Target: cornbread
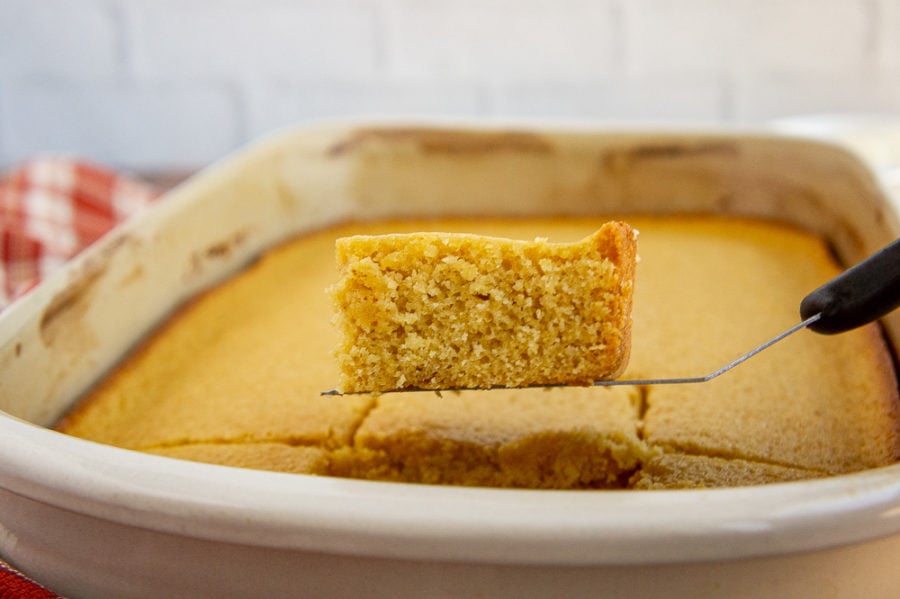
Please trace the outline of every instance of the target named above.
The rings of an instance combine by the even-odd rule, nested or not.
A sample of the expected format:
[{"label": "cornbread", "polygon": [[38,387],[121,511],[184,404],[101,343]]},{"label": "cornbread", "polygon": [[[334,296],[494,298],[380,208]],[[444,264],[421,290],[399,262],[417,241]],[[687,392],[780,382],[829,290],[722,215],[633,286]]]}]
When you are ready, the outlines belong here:
[{"label": "cornbread", "polygon": [[[837,336],[821,335],[808,331],[797,333],[723,376],[700,385],[660,385],[649,389],[642,437],[653,446],[680,453],[747,460],[838,474],[891,463],[898,459],[898,399],[892,362],[878,326],[872,324]],[[805,295],[841,272],[828,249],[820,240],[790,229],[760,226],[723,227],[712,220],[668,231],[666,243],[674,251],[658,253],[648,232],[642,239],[640,280],[636,292],[634,340],[650,340],[657,350],[644,349],[632,359],[629,376],[706,374],[799,321],[799,303]],[[650,305],[665,297],[663,311]]]},{"label": "cornbread", "polygon": [[441,395],[438,399],[431,394],[386,394],[380,397],[377,406],[359,428],[353,450],[336,453],[332,472],[338,475],[371,478],[376,472],[379,479],[400,481],[466,485],[543,488],[621,488],[642,460],[653,454],[639,438],[640,391],[632,387],[593,389],[577,387],[568,389],[480,391]]},{"label": "cornbread", "polygon": [[146,448],[145,452],[162,456],[220,465],[292,473],[305,473],[321,471],[327,468],[329,453],[320,447],[293,446],[283,443],[195,443],[168,447]]},{"label": "cornbread", "polygon": [[[891,359],[877,324],[832,337],[801,331],[721,377],[705,384],[635,388],[504,389],[437,394],[428,392],[322,397],[319,392],[335,387],[342,374],[332,354],[340,335],[331,323],[332,297],[324,291],[340,278],[334,264],[334,243],[343,236],[417,233],[426,230],[572,243],[593,234],[607,218],[540,219],[410,221],[343,225],[313,233],[270,251],[238,276],[194,300],[136,350],[59,425],[62,431],[103,443],[197,461],[311,474],[429,483],[540,488],[687,488],[758,484],[839,474],[895,463],[900,455],[897,383]],[[691,376],[711,371],[796,322],[801,297],[839,272],[824,242],[814,235],[767,222],[722,218],[640,216],[624,219],[642,234],[633,296],[631,357],[622,377]]]},{"label": "cornbread", "polygon": [[671,453],[655,455],[643,463],[641,468],[629,483],[636,489],[683,489],[713,487],[758,485],[776,481],[782,482],[815,478],[825,476],[823,472],[739,459],[728,459],[712,456]]},{"label": "cornbread", "polygon": [[296,446],[339,447],[351,442],[354,429],[374,403],[369,396],[321,397],[320,391],[337,378],[328,352],[335,342],[330,321],[331,302],[322,290],[334,276],[332,259],[334,239],[329,235],[307,237],[295,245],[276,248],[237,277],[187,304],[91,393],[90,398],[67,417],[63,429],[85,438],[130,449],[140,449],[204,443],[245,443],[278,442]]},{"label": "cornbread", "polygon": [[635,231],[625,223],[611,221],[583,240],[573,243],[551,243],[541,239],[529,242],[465,234],[423,233],[338,238],[336,252],[341,278],[332,291],[338,310],[338,325],[343,337],[336,353],[341,368],[343,392],[384,391],[411,388],[439,389],[588,383],[617,376],[626,366],[630,347],[631,308],[636,255]]}]

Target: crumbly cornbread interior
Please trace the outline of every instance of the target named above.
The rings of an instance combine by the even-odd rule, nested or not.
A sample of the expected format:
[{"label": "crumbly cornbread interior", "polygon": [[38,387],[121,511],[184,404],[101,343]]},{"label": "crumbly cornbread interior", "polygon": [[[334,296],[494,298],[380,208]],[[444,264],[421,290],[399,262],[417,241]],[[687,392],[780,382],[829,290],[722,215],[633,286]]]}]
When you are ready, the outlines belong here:
[{"label": "crumbly cornbread interior", "polygon": [[588,237],[573,243],[551,243],[544,239],[525,241],[458,233],[420,233],[338,238],[336,252],[341,279],[332,288],[341,340],[334,353],[341,368],[341,389],[346,392],[385,391],[413,388],[427,389],[482,388],[589,383],[618,376],[626,367],[630,346],[631,310],[636,253],[636,233],[623,222],[607,222]]},{"label": "crumbly cornbread interior", "polygon": [[[346,224],[300,237],[271,251],[239,275],[187,304],[78,404],[57,428],[67,433],[116,446],[190,460],[299,473],[427,483],[535,488],[674,488],[748,485],[833,475],[892,464],[900,457],[897,385],[891,358],[877,324],[832,337],[801,331],[720,378],[703,384],[638,388],[569,388],[368,395],[320,396],[339,382],[340,370],[331,352],[338,342],[331,297],[324,291],[339,278],[334,263],[335,240],[340,237],[430,231],[574,242],[595,232],[608,218],[531,218],[423,221]],[[801,297],[840,271],[822,239],[773,223],[717,217],[640,217],[622,218],[640,231],[634,295],[631,357],[623,377],[660,377],[705,374],[797,322]]]}]

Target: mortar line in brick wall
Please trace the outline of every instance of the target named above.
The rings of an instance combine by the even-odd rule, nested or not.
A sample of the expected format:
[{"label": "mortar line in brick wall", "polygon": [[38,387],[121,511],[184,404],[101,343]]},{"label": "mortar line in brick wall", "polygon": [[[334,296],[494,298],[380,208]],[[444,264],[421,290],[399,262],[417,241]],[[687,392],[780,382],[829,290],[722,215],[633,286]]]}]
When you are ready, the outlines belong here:
[{"label": "mortar line in brick wall", "polygon": [[870,72],[876,70],[879,65],[881,49],[883,42],[883,30],[879,25],[884,17],[882,3],[877,0],[864,0],[862,5],[865,16],[865,23],[866,30],[864,38],[865,47],[863,49],[864,60]]},{"label": "mortar line in brick wall", "polygon": [[116,47],[120,72],[119,81],[125,86],[136,86],[140,83],[138,73],[136,49],[137,37],[137,29],[136,22],[138,18],[134,12],[139,9],[137,4],[118,0],[108,0],[114,17],[117,31]]},{"label": "mortar line in brick wall", "polygon": [[376,72],[383,75],[389,72],[390,69],[388,51],[389,37],[392,33],[393,28],[389,14],[389,9],[386,5],[387,0],[381,0],[372,6],[373,13],[372,14],[374,33],[373,40],[374,65]]},{"label": "mortar line in brick wall", "polygon": [[131,44],[129,43],[130,33],[127,21],[122,5],[120,3],[109,0],[104,3],[109,18],[112,22],[114,30],[114,35],[115,69],[114,80],[120,84],[126,83],[130,83],[131,48]]},{"label": "mortar line in brick wall", "polygon": [[723,74],[719,76],[720,100],[719,117],[725,122],[735,122],[738,120],[737,91],[738,85],[733,72],[729,74]]},{"label": "mortar line in brick wall", "polygon": [[611,28],[613,32],[613,43],[612,47],[613,57],[613,71],[621,76],[627,74],[628,57],[627,52],[626,27],[626,19],[625,10],[621,0],[610,3],[610,12]]},{"label": "mortar line in brick wall", "polygon": [[251,107],[252,101],[250,97],[250,85],[245,81],[235,82],[224,83],[224,87],[225,91],[229,97],[229,101],[234,105],[235,123],[234,121],[235,134],[237,138],[236,143],[242,145],[248,142],[251,137]]},{"label": "mortar line in brick wall", "polygon": [[498,84],[487,81],[478,81],[473,85],[475,86],[476,102],[475,106],[478,113],[482,115],[491,116],[497,116],[498,112],[498,97],[501,92],[498,89]]}]

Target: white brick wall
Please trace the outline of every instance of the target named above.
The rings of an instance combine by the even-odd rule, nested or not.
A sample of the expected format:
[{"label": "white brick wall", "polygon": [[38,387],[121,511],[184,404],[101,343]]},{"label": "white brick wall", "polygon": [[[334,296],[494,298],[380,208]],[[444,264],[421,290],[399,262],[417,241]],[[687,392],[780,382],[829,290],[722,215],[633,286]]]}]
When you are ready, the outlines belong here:
[{"label": "white brick wall", "polygon": [[59,151],[89,158],[102,163],[133,168],[176,169],[203,164],[220,157],[242,142],[241,115],[230,89],[205,84],[142,86],[35,84],[23,83],[6,93],[6,106],[3,133],[4,144],[15,160],[50,151]]},{"label": "white brick wall", "polygon": [[10,0],[0,0],[0,168],[42,152],[65,152],[132,169],[189,168],[212,161],[253,138],[286,125],[333,117],[403,116],[578,119],[602,122],[759,123],[786,115],[835,111],[900,113],[900,0],[365,0]]},{"label": "white brick wall", "polygon": [[54,0],[0,0],[0,80],[3,88],[14,87],[20,81],[65,81],[74,85],[89,85],[113,80],[120,72],[118,56],[120,33],[109,7],[97,2]]},{"label": "white brick wall", "polygon": [[135,75],[141,81],[173,81],[219,80],[242,81],[261,79],[326,78],[357,79],[374,77],[377,72],[377,4],[361,0],[330,0],[326,2],[277,2],[262,0],[220,2],[214,1],[154,0],[129,6],[128,17]]},{"label": "white brick wall", "polygon": [[449,115],[476,117],[485,113],[482,97],[477,86],[443,81],[384,81],[373,78],[359,81],[333,81],[303,80],[291,83],[260,83],[247,91],[247,129],[251,138],[260,136],[270,131],[292,124],[339,117],[359,119],[398,117],[439,117]]},{"label": "white brick wall", "polygon": [[506,85],[497,91],[493,105],[497,113],[516,117],[590,120],[606,124],[611,122],[636,123],[707,123],[719,120],[726,113],[727,97],[725,88],[719,78],[709,76],[660,74],[655,76],[619,77],[577,81],[554,81],[551,86],[545,81]]},{"label": "white brick wall", "polygon": [[611,0],[520,1],[510,0],[398,0],[389,4],[386,41],[389,75],[425,78],[449,77],[480,81],[503,80],[545,81],[549,79],[576,79],[606,76],[617,68],[619,40],[616,13],[617,4]]}]

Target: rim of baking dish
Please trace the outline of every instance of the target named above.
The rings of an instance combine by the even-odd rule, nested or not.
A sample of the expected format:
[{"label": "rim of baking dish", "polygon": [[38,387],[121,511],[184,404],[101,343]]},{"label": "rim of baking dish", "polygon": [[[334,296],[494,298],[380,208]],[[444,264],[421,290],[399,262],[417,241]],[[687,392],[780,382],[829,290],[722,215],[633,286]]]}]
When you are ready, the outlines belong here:
[{"label": "rim of baking dish", "polygon": [[320,552],[422,560],[583,565],[661,563],[745,558],[823,549],[900,533],[900,464],[823,479],[724,489],[655,491],[564,491],[475,488],[369,481],[261,471],[196,463],[146,454],[71,437],[10,416],[0,416],[0,474],[8,490],[42,503],[130,526],[215,541]]}]

